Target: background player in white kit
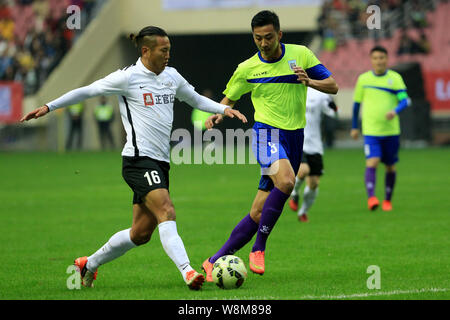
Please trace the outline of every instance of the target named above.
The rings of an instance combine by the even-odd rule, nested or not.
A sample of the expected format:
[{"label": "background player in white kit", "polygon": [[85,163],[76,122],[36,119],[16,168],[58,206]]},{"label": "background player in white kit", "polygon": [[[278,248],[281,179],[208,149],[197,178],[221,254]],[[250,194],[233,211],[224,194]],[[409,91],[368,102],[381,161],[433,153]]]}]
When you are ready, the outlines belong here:
[{"label": "background player in white kit", "polygon": [[83,286],[92,287],[97,274],[97,267],[121,256],[130,249],[148,242],[157,225],[161,242],[166,253],[176,265],[189,288],[196,290],[200,289],[204,281],[204,276],[192,269],[183,243],[177,232],[175,210],[169,195],[170,140],[173,118],[173,104],[175,98],[201,110],[213,113],[220,113],[232,118],[236,117],[245,123],[247,119],[237,111],[199,95],[189,83],[173,68],[167,66],[169,58],[170,42],[165,31],[158,27],[150,26],[141,30],[137,36],[129,36],[138,49],[140,56],[135,64],[112,73],[88,86],[72,90],[59,98],[29,113],[22,118],[20,122],[41,117],[49,112],[95,96],[106,95],[118,95],[122,122],[127,135],[127,140],[122,152],[123,160],[123,177],[134,193],[133,202],[133,219],[131,228],[120,231],[113,235],[106,244],[90,256],[77,258],[75,264],[80,272]]},{"label": "background player in white kit", "polygon": [[[289,203],[290,208],[294,211],[298,211],[298,219],[303,222],[308,222],[308,218],[307,213],[313,204],[317,196],[320,178],[323,173],[323,161],[322,157],[324,153],[321,132],[321,125],[322,113],[335,118],[337,108],[332,98],[328,95],[312,88],[308,87],[307,91],[306,110],[306,125],[304,131],[303,157]],[[303,201],[300,209],[298,209],[300,188],[306,178],[306,184],[303,194]]]}]

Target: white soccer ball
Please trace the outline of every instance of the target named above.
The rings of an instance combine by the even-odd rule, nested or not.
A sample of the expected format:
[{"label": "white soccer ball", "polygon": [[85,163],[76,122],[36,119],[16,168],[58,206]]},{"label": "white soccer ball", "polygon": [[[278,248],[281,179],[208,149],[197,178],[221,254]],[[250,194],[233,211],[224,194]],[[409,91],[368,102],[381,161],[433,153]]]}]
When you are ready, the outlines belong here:
[{"label": "white soccer ball", "polygon": [[244,263],[242,259],[236,256],[232,255],[225,255],[216,260],[213,266],[212,274],[213,280],[219,288],[224,289],[231,289],[238,288],[242,285],[245,280],[247,276],[247,271]]}]

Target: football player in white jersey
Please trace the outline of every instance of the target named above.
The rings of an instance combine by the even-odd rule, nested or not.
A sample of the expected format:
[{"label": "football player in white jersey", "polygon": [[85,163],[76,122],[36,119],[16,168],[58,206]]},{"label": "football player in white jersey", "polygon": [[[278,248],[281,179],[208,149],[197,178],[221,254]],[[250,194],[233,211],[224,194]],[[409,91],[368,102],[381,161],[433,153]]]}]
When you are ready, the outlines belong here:
[{"label": "football player in white jersey", "polygon": [[[292,210],[297,212],[299,221],[308,222],[308,218],[307,213],[313,204],[317,196],[320,178],[323,173],[323,161],[322,157],[324,153],[321,132],[321,125],[322,113],[332,117],[336,116],[337,108],[332,98],[328,95],[312,88],[308,87],[307,91],[306,110],[306,125],[304,131],[304,140],[302,161],[296,178],[296,182],[289,201],[289,205]],[[303,192],[303,201],[300,209],[298,209],[299,199],[299,190],[306,178],[306,185]]]},{"label": "football player in white jersey", "polygon": [[131,228],[117,232],[97,251],[89,256],[77,258],[74,263],[81,275],[83,286],[92,287],[97,274],[98,267],[121,256],[134,247],[147,243],[156,227],[158,227],[161,242],[165,251],[178,268],[184,280],[190,289],[199,290],[204,282],[204,276],[192,268],[182,240],[177,232],[175,210],[169,195],[170,140],[173,118],[173,106],[175,98],[201,110],[213,113],[220,113],[232,118],[236,117],[245,123],[247,119],[240,112],[222,104],[217,103],[197,93],[194,89],[175,69],[168,66],[170,43],[167,33],[159,27],[149,26],[141,30],[138,35],[129,36],[141,54],[135,64],[112,73],[88,86],[73,90],[37,109],[28,113],[22,118],[21,122],[41,117],[49,112],[95,96],[106,95],[118,95],[122,123],[127,135],[127,140],[122,152],[123,162],[122,175],[134,193],[133,202],[133,219]]}]

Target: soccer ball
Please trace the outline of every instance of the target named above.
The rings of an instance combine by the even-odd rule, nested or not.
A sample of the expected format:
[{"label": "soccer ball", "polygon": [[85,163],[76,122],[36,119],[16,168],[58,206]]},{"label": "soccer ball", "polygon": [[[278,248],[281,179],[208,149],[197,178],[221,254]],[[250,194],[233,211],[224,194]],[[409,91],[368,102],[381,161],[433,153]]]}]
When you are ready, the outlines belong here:
[{"label": "soccer ball", "polygon": [[239,288],[243,283],[247,276],[247,271],[244,263],[242,259],[236,256],[232,255],[225,255],[216,260],[213,266],[212,274],[213,280],[219,288],[224,289],[228,289]]}]

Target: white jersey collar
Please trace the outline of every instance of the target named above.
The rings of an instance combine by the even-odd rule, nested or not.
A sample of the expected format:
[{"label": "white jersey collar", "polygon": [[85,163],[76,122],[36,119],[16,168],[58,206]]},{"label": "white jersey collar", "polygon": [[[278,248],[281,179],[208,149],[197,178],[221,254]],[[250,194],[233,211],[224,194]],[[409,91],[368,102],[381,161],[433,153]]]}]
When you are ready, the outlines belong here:
[{"label": "white jersey collar", "polygon": [[144,73],[155,76],[159,76],[158,75],[147,68],[145,66],[142,62],[141,59],[141,57],[139,57],[136,63],[136,66],[141,69]]}]

